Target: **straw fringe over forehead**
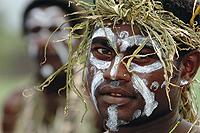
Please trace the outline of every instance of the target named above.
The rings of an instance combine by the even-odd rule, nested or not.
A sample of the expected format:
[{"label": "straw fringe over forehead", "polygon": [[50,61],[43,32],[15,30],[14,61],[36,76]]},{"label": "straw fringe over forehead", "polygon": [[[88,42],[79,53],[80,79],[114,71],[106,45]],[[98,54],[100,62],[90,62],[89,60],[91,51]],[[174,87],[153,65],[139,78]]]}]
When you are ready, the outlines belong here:
[{"label": "straw fringe over forehead", "polygon": [[[198,26],[190,25],[185,23],[179,19],[170,12],[164,10],[161,2],[153,0],[121,0],[117,3],[113,0],[96,0],[96,5],[91,4],[76,0],[77,4],[84,9],[76,14],[87,14],[83,17],[87,20],[73,27],[69,36],[68,41],[69,48],[72,48],[71,40],[73,36],[73,32],[77,30],[84,29],[84,33],[81,37],[82,41],[79,46],[75,51],[69,50],[70,55],[68,63],[60,69],[58,71],[62,69],[66,70],[67,81],[67,85],[62,89],[66,89],[66,95],[71,90],[78,94],[85,104],[86,103],[82,94],[74,85],[73,76],[72,72],[73,66],[77,65],[84,64],[84,69],[86,66],[86,62],[90,45],[90,41],[91,35],[97,25],[102,26],[103,28],[105,20],[106,21],[112,22],[112,27],[116,24],[125,23],[133,25],[137,25],[141,31],[145,31],[149,38],[154,40],[159,43],[152,43],[153,47],[157,54],[164,68],[164,76],[166,84],[166,95],[168,96],[169,106],[171,110],[171,106],[169,94],[170,90],[169,85],[175,85],[170,82],[172,78],[173,74],[173,69],[175,69],[175,66],[173,66],[174,57],[179,57],[179,51],[186,50],[192,50],[200,48],[200,34]],[[187,117],[193,121],[193,123],[196,118],[196,110],[194,105],[189,104],[189,107],[184,107],[186,101],[182,100],[181,110],[190,111],[192,116],[186,116],[183,112],[183,115]],[[40,86],[43,90],[56,75],[57,71],[56,73],[50,77]],[[134,52],[131,56],[126,65],[127,69],[128,68],[132,59],[136,56],[137,52]],[[183,93],[184,98],[188,99],[192,98],[191,94],[188,88],[187,94]],[[140,49],[145,46],[141,45]],[[65,106],[68,107],[68,105]]]}]

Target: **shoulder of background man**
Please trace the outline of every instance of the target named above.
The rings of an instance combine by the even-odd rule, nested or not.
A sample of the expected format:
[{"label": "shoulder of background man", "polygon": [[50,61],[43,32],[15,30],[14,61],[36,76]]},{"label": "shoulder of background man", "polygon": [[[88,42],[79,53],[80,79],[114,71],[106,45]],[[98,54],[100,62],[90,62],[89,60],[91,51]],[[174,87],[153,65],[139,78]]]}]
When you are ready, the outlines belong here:
[{"label": "shoulder of background man", "polygon": [[14,92],[10,93],[12,94],[8,96],[5,101],[3,107],[3,111],[2,126],[3,130],[5,133],[10,132],[14,129],[16,122],[18,118],[19,113],[21,112],[24,105],[24,100],[25,100],[22,94],[23,92],[23,90],[21,89],[15,89]]},{"label": "shoulder of background man", "polygon": [[179,129],[183,129],[178,131],[181,133],[200,133],[200,126],[199,125],[195,125],[194,123],[187,122],[186,120],[182,120],[182,123],[179,127]]},{"label": "shoulder of background man", "polygon": [[200,126],[195,125],[192,129],[193,130],[189,133],[200,133]]}]

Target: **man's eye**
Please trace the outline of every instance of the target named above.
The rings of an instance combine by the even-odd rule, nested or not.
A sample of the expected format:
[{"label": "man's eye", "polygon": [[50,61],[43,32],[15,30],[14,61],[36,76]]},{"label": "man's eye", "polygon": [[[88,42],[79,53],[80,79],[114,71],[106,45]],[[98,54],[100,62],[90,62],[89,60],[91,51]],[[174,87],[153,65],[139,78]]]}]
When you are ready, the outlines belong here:
[{"label": "man's eye", "polygon": [[147,65],[152,63],[156,61],[157,59],[158,61],[158,58],[155,53],[150,53],[152,54],[140,54],[135,57],[132,61],[132,62],[142,65]]},{"label": "man's eye", "polygon": [[98,48],[93,48],[92,51],[93,55],[97,58],[101,60],[107,60],[107,61],[112,59],[114,55],[114,51],[110,50],[112,49],[100,47]]},{"label": "man's eye", "polygon": [[35,27],[31,29],[28,30],[29,32],[34,33],[38,33],[41,29],[42,28],[38,26],[36,27]]},{"label": "man's eye", "polygon": [[110,50],[103,48],[99,48],[98,47],[97,52],[103,55],[112,55],[112,52]]}]

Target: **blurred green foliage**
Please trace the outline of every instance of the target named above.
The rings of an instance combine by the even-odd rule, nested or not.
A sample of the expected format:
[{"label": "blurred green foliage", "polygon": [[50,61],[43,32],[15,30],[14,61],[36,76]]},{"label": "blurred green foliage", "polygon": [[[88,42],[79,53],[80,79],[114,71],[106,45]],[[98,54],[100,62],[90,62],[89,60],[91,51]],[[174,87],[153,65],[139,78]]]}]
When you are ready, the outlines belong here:
[{"label": "blurred green foliage", "polygon": [[9,26],[3,23],[3,19],[1,19],[0,22],[0,70],[0,109],[3,102],[7,96],[16,86],[20,86],[20,84],[25,84],[26,80],[27,82],[27,77],[30,77],[32,70],[31,66],[31,62],[28,57],[27,55],[25,41],[23,40],[21,35],[19,31],[16,31],[12,29],[9,29]]}]

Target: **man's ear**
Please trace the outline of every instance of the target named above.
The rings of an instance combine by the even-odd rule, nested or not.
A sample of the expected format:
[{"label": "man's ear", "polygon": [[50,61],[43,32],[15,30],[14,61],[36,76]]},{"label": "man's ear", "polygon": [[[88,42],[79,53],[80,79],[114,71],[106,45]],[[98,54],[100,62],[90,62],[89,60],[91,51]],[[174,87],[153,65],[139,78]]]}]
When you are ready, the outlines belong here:
[{"label": "man's ear", "polygon": [[181,62],[181,78],[185,80],[189,81],[194,77],[197,72],[200,65],[200,51],[198,50],[194,50],[190,52],[184,56]]}]

